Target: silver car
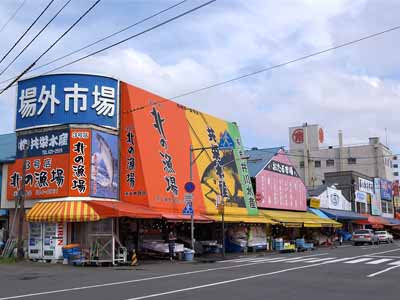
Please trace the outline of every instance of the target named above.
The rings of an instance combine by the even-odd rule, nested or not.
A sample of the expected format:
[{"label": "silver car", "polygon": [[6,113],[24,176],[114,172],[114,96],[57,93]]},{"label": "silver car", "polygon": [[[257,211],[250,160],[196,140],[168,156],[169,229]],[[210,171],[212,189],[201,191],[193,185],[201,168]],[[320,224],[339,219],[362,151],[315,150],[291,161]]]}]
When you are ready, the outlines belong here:
[{"label": "silver car", "polygon": [[356,245],[367,243],[372,245],[375,244],[379,244],[378,236],[376,235],[375,234],[373,230],[369,229],[361,229],[363,230],[358,230],[353,233],[352,237],[353,245],[358,246]]}]

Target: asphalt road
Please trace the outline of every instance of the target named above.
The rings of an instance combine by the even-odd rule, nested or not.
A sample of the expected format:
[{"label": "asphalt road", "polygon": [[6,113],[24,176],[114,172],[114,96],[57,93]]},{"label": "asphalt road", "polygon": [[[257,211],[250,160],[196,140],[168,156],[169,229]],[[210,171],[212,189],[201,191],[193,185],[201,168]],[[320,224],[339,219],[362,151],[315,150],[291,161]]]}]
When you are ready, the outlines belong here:
[{"label": "asphalt road", "polygon": [[75,267],[34,263],[0,266],[0,300],[11,299],[61,299],[112,299],[123,300],[154,299],[166,300],[189,299],[277,299],[281,300],[290,299],[337,299],[341,297],[354,300],[383,299],[398,299],[400,291],[399,287],[400,269],[400,242],[390,245],[368,246],[345,246],[333,249],[322,249],[303,253],[285,254],[249,255],[211,263],[177,263],[162,262],[155,264],[144,264],[137,267],[96,268],[92,267]]}]

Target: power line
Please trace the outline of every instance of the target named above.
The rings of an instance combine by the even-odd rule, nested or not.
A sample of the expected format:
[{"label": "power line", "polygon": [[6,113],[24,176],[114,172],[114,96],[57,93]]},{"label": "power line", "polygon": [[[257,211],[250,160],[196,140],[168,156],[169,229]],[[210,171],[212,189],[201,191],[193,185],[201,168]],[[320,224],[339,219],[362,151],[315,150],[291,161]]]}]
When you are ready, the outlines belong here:
[{"label": "power line", "polygon": [[212,3],[216,1],[217,0],[210,0],[210,1],[195,7],[180,14],[155,25],[147,29],[126,38],[101,49],[100,49],[82,57],[77,59],[58,67],[46,72],[42,75],[50,73],[61,69],[66,67],[67,66],[71,65],[88,58],[92,56],[96,55],[107,50],[123,43],[127,41],[135,38],[165,25],[182,17],[200,9],[211,4]]},{"label": "power line", "polygon": [[18,13],[19,11],[24,5],[26,1],[27,0],[24,0],[20,5],[14,12],[10,17],[4,24],[0,29],[0,34],[3,31],[14,18]]},{"label": "power line", "polygon": [[[180,2],[158,12],[135,23],[121,29],[120,30],[113,33],[100,39],[85,46],[75,50],[63,56],[57,58],[53,60],[35,68],[29,71],[29,73],[37,70],[52,64],[56,62],[64,59],[70,56],[95,45],[108,39],[125,31],[143,23],[168,11],[188,1],[189,0],[185,0]],[[3,83],[5,82],[0,82],[0,84]]]},{"label": "power line", "polygon": [[71,30],[88,14],[101,0],[97,0],[91,7],[84,12],[84,14],[79,17],[62,35],[54,42],[30,65],[15,79],[7,86],[2,90],[0,91],[0,95],[9,88],[23,76],[46,54]]},{"label": "power line", "polygon": [[293,63],[308,59],[325,53],[357,43],[366,40],[400,29],[400,26],[396,26],[383,31],[382,31],[351,41],[344,43],[319,51],[291,60],[278,64],[268,67],[249,73],[220,82],[191,91],[187,92],[171,98],[169,99],[173,99],[180,98],[186,96],[206,90],[220,86],[236,81],[252,76],[269,71],[275,69],[283,67]]},{"label": "power line", "polygon": [[55,0],[51,0],[40,14],[34,21],[27,29],[22,35],[14,44],[2,58],[0,61],[1,64],[4,60],[18,44],[30,30],[36,23],[47,10],[51,5],[54,1]]},{"label": "power line", "polygon": [[19,53],[4,69],[0,72],[0,77],[24,52],[40,35],[52,22],[61,12],[72,0],[68,0],[57,12],[43,28],[36,34],[33,38]]}]

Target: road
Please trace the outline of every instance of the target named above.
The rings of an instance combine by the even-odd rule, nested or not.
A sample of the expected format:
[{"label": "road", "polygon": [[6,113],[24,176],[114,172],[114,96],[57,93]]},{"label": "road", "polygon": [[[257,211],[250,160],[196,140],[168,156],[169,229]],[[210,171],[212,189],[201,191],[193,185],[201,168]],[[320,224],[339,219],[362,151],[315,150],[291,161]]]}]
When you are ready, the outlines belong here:
[{"label": "road", "polygon": [[59,300],[68,299],[107,299],[128,300],[151,299],[169,300],[186,299],[276,299],[282,300],[289,299],[337,299],[341,297],[354,300],[383,299],[395,299],[399,298],[398,282],[400,275],[400,242],[390,245],[368,246],[345,246],[332,249],[323,249],[301,253],[285,254],[249,255],[212,263],[177,263],[162,262],[155,264],[144,264],[137,267],[97,268],[42,264],[32,264],[4,265],[0,266],[0,300],[11,299],[55,299]]}]

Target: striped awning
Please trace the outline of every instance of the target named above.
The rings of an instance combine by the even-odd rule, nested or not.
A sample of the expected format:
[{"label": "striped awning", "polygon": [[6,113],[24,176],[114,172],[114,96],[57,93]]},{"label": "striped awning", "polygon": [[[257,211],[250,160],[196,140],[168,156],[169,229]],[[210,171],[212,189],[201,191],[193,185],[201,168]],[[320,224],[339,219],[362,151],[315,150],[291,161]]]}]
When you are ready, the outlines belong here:
[{"label": "striped awning", "polygon": [[[274,221],[270,218],[263,215],[256,216],[242,215],[224,215],[224,222],[231,223],[237,223],[258,224],[276,224],[278,223]],[[213,219],[218,222],[222,222],[222,215],[214,215],[209,217]]]},{"label": "striped awning", "polygon": [[36,203],[33,207],[28,213],[26,217],[27,221],[32,222],[78,222],[97,221],[101,219],[101,217],[87,202],[81,201],[58,201],[54,202],[40,202]]}]

